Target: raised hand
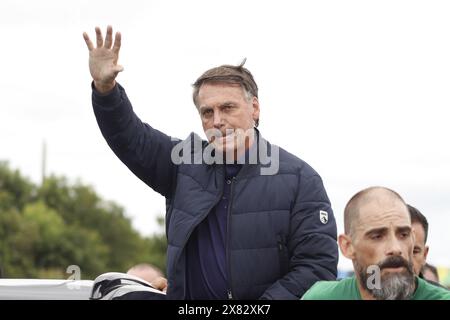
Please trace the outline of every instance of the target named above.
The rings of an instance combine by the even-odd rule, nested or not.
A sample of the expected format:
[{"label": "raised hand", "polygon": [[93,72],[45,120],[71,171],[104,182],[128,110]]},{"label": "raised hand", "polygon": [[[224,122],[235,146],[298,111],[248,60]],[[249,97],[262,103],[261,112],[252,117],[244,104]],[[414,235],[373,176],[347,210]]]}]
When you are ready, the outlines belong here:
[{"label": "raised hand", "polygon": [[96,37],[96,43],[97,47],[95,47],[86,32],[83,33],[83,37],[89,50],[89,66],[91,75],[94,81],[95,88],[101,93],[105,93],[113,89],[116,83],[115,78],[119,72],[123,71],[123,67],[117,64],[118,60],[121,43],[121,33],[116,32],[114,42],[114,45],[112,41],[112,35],[113,31],[111,26],[108,25],[105,40],[103,38],[101,31],[99,27],[95,27]]}]

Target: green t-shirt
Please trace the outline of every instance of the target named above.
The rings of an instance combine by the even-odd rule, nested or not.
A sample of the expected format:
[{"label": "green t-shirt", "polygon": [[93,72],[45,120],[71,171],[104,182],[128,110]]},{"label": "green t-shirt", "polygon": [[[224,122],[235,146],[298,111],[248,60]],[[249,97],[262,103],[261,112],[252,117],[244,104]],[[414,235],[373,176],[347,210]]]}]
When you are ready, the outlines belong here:
[{"label": "green t-shirt", "polygon": [[[355,276],[338,281],[320,281],[315,284],[303,295],[302,300],[360,300],[362,299],[358,288]],[[416,277],[417,288],[411,300],[450,300],[450,291],[440,287],[435,286],[420,278]]]}]

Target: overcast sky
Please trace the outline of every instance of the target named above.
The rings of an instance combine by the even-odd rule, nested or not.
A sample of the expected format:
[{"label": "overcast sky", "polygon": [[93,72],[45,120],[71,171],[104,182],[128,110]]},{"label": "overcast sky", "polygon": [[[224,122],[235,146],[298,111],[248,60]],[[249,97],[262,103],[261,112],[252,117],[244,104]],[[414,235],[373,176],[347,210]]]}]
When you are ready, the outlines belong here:
[{"label": "overcast sky", "polygon": [[[246,67],[252,71],[260,89],[261,120],[260,129],[265,138],[307,161],[322,176],[338,222],[338,232],[343,232],[343,207],[353,194],[367,186],[380,185],[394,189],[426,215],[430,223],[430,262],[450,267],[450,131],[448,111],[450,104],[450,3],[446,1],[190,1],[61,1],[1,0],[0,5],[1,66],[0,89],[0,160],[7,160],[35,182],[39,182],[41,173],[41,146],[44,138],[48,146],[48,171],[92,185],[99,194],[124,206],[135,227],[146,235],[158,230],[155,217],[164,213],[164,199],[139,180],[117,159],[101,136],[92,111],[88,53],[81,33],[86,30],[93,38],[96,24],[104,29],[108,23],[122,33],[122,48],[119,63],[126,67],[117,80],[125,87],[136,112],[144,121],[169,135],[184,138],[192,131],[202,134],[200,120],[191,99],[191,85],[204,70],[223,64],[236,64],[247,56]],[[351,262],[341,257],[339,266],[349,268]]]}]

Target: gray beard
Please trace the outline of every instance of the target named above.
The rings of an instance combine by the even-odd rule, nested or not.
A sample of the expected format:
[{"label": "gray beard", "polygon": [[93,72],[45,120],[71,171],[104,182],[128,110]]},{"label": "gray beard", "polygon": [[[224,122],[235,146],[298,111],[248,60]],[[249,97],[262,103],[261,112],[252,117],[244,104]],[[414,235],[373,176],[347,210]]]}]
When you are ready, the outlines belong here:
[{"label": "gray beard", "polygon": [[374,298],[378,300],[407,300],[411,298],[414,293],[415,289],[415,278],[414,274],[412,270],[412,266],[408,267],[406,271],[401,273],[391,274],[386,275],[381,277],[381,284],[380,289],[372,288],[368,288],[368,275],[365,269],[357,265],[357,271],[361,280],[363,286],[367,291],[371,293]]}]

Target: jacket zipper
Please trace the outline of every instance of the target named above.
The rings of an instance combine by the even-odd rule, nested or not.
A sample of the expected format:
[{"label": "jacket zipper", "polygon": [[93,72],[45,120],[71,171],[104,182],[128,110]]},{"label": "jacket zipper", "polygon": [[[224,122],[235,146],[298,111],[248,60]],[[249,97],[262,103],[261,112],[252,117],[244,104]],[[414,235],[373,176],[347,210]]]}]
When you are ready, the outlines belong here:
[{"label": "jacket zipper", "polygon": [[282,235],[278,235],[278,240],[277,238],[278,246],[279,263],[280,267],[280,273],[282,277],[285,275],[285,262],[286,264],[285,257],[285,250],[288,248],[285,248],[286,243],[283,236]]},{"label": "jacket zipper", "polygon": [[231,207],[232,209],[234,183],[236,179],[236,177],[231,178],[230,193],[230,199],[228,204],[227,217],[227,236],[226,249],[227,271],[228,274],[227,279],[228,283],[227,296],[229,300],[233,299],[232,287],[231,283],[231,267],[229,251],[230,236],[231,232],[229,227],[231,218]]}]

